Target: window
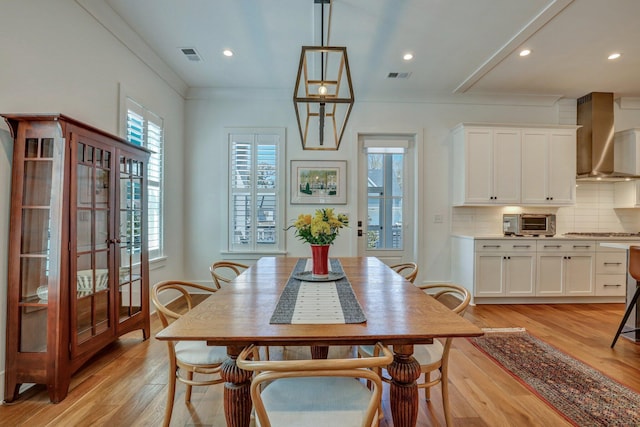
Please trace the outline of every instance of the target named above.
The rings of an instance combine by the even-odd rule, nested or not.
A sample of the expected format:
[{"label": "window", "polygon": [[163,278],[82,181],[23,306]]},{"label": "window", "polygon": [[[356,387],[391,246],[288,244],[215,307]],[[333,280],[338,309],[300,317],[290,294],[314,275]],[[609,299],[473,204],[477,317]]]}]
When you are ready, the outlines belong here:
[{"label": "window", "polygon": [[366,148],[367,152],[367,186],[368,190],[367,207],[368,222],[367,227],[367,249],[404,250],[403,237],[404,179],[404,173],[405,147],[383,147],[371,146]]},{"label": "window", "polygon": [[145,147],[151,151],[147,172],[148,176],[147,183],[147,193],[148,205],[147,210],[149,258],[153,259],[163,256],[163,235],[162,228],[163,190],[163,119],[143,107],[127,96],[126,101],[127,116],[126,121],[126,139],[136,145]]},{"label": "window", "polygon": [[229,151],[230,155],[229,184],[229,250],[247,252],[271,252],[284,250],[284,186],[284,149],[285,135],[283,129],[234,129],[228,131]]}]

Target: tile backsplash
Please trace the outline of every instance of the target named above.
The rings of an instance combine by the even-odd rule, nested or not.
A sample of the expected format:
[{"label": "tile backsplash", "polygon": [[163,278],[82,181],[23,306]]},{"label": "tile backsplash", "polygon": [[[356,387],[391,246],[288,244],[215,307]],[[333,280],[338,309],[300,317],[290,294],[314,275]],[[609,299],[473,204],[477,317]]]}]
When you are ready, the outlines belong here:
[{"label": "tile backsplash", "polygon": [[561,234],[569,232],[640,232],[640,209],[614,209],[614,184],[610,182],[580,182],[576,190],[576,206],[566,207],[452,207],[451,218],[451,230],[452,234],[473,235],[497,235],[502,234],[502,213],[555,213],[557,221],[556,233]]}]

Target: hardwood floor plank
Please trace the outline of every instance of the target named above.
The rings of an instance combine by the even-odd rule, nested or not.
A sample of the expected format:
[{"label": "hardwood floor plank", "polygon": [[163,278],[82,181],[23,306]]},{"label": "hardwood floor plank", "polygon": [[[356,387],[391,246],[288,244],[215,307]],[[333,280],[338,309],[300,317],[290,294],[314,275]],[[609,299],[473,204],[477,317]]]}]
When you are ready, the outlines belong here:
[{"label": "hardwood floor plank", "polygon": [[[166,399],[166,387],[168,375],[166,344],[152,338],[143,342],[138,331],[125,336],[99,354],[73,377],[68,398],[57,404],[50,404],[45,387],[37,386],[26,392],[15,403],[0,406],[0,424],[10,426],[67,426],[86,427],[157,426],[162,424]],[[524,327],[532,334],[635,390],[640,390],[640,346],[622,337],[612,350],[609,346],[624,310],[623,304],[564,304],[560,305],[486,305],[469,307],[465,317],[481,327]],[[450,399],[455,425],[477,427],[525,425],[530,426],[569,426],[568,422],[534,394],[471,344],[466,338],[454,339],[450,358]],[[178,383],[171,426],[208,426],[221,427],[225,425],[222,400],[223,384],[194,388],[191,405],[184,404],[185,386]],[[432,391],[432,401],[427,403],[420,389],[418,427],[445,426],[439,386]],[[386,416],[381,423],[381,427],[393,427],[389,402],[388,385],[384,385],[383,408]],[[153,334],[160,330],[160,323],[154,318],[152,322]]]}]

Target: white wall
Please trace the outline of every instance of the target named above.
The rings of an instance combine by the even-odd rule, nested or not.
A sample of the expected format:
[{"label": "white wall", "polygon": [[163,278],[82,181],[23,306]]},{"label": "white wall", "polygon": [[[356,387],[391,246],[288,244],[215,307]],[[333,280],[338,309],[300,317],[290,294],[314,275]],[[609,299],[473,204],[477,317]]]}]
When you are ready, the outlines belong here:
[{"label": "white wall", "polygon": [[[224,220],[227,207],[227,151],[224,128],[245,126],[254,127],[272,126],[287,127],[287,161],[315,159],[330,160],[346,160],[349,178],[348,203],[343,209],[351,216],[354,225],[357,212],[356,162],[358,157],[356,140],[358,133],[374,132],[393,133],[420,131],[423,137],[422,158],[418,159],[418,166],[424,170],[424,182],[419,183],[422,225],[418,258],[422,273],[420,281],[440,281],[449,279],[450,271],[449,131],[459,122],[537,123],[558,124],[558,106],[484,105],[418,103],[356,103],[353,110],[339,151],[302,151],[290,94],[270,93],[259,93],[256,100],[249,100],[246,91],[193,90],[186,104],[186,137],[185,160],[193,174],[187,173],[185,184],[186,217],[191,225],[185,231],[185,274],[190,280],[208,281],[208,266],[212,261],[230,257],[222,252],[226,249],[226,227]],[[332,251],[337,255],[353,255],[357,253],[355,226],[340,236]],[[306,249],[291,233],[287,237],[287,248],[292,255],[304,254]],[[300,212],[309,211],[313,206],[290,205],[287,187],[287,221],[295,218]],[[440,213],[444,218],[443,223],[434,223],[433,217]]]},{"label": "white wall", "polygon": [[[182,277],[183,271],[182,249],[183,207],[182,195],[183,175],[184,99],[130,52],[74,1],[62,0],[30,0],[26,1],[4,1],[0,7],[0,55],[2,62],[0,69],[0,113],[62,113],[114,134],[118,133],[119,111],[119,88],[120,84],[128,94],[165,119],[166,170],[165,221],[167,248],[167,260],[157,269],[152,272],[150,283],[169,277]],[[7,259],[12,141],[4,121],[0,125],[0,383],[0,402],[3,397],[6,317]]]}]

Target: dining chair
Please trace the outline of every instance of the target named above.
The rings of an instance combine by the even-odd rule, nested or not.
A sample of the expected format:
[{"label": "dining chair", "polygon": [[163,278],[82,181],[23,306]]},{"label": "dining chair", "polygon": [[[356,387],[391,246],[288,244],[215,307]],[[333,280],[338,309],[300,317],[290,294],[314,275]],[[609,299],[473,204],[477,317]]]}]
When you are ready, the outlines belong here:
[{"label": "dining chair", "polygon": [[[424,388],[426,401],[431,400],[430,388],[436,385],[441,384],[444,415],[447,427],[452,425],[448,395],[448,371],[449,367],[448,360],[452,337],[444,338],[444,343],[440,340],[434,339],[432,344],[415,345],[413,357],[420,363],[421,374],[424,378],[423,382],[418,382],[418,388]],[[470,294],[468,290],[458,285],[450,284],[425,284],[418,287],[426,292],[454,312],[462,317],[470,301]],[[377,350],[372,346],[358,346],[358,356],[362,358],[374,357],[378,355]],[[383,381],[389,382],[389,378],[383,377],[381,368],[374,368],[375,372],[380,376]],[[439,374],[434,378],[430,378],[433,372]]]},{"label": "dining chair", "polygon": [[[226,347],[208,346],[205,341],[167,341],[169,360],[169,371],[167,399],[163,426],[169,426],[172,414],[177,380],[186,384],[185,403],[190,403],[192,386],[206,386],[224,382],[220,376],[221,365],[227,357]],[[189,311],[194,307],[193,300],[190,290],[196,290],[214,293],[217,289],[194,283],[178,280],[167,280],[155,284],[152,289],[151,298],[157,310],[158,315],[164,328],[184,314],[174,311],[161,301],[161,295],[168,297],[178,297],[171,300],[172,304],[183,299]],[[194,373],[207,375],[204,379],[194,380]]]},{"label": "dining chair", "polygon": [[[630,315],[634,308],[637,310],[638,308],[637,304],[640,297],[640,246],[629,246],[628,265],[628,273],[636,282],[636,289],[634,294],[630,300],[628,300],[628,305],[612,342],[611,347],[612,349],[614,347]],[[637,327],[624,332],[638,331]]]},{"label": "dining chair", "polygon": [[[256,416],[257,425],[261,427],[337,425],[343,426],[364,427],[379,426],[378,412],[381,406],[382,383],[380,378],[371,368],[386,366],[392,362],[393,356],[389,349],[379,343],[375,345],[377,356],[366,358],[289,360],[283,361],[262,361],[250,360],[255,352],[253,346],[246,347],[236,359],[237,366],[242,369],[255,372],[250,390]],[[356,379],[364,379],[372,383],[371,389]]]},{"label": "dining chair", "polygon": [[418,273],[418,265],[414,262],[408,262],[404,263],[396,264],[389,267],[395,271],[399,274],[405,277],[405,279],[413,283],[414,283]]},{"label": "dining chair", "polygon": [[230,283],[233,279],[239,275],[245,270],[249,268],[249,266],[244,264],[230,261],[223,260],[221,261],[213,262],[210,267],[210,272],[215,285],[220,290],[222,285]]}]

